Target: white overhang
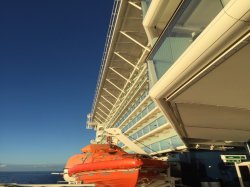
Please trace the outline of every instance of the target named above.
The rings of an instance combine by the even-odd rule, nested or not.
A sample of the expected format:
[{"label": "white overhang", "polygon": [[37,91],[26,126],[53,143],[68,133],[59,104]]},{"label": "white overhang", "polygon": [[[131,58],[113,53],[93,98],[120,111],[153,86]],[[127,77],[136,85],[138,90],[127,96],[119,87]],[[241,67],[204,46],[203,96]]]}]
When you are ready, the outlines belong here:
[{"label": "white overhang", "polygon": [[250,53],[250,1],[246,0],[232,0],[228,4],[182,55],[154,86],[150,91],[150,96],[152,96],[165,114],[171,121],[178,133],[189,147],[194,147],[198,144],[204,147],[210,148],[228,146],[242,146],[244,142],[250,141],[250,65],[249,61]]}]

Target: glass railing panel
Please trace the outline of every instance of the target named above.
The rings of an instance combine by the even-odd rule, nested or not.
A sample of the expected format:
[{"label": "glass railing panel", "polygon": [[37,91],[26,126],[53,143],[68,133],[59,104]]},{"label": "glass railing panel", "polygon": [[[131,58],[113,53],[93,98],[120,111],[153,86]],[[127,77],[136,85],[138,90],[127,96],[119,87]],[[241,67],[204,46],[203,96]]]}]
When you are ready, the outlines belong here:
[{"label": "glass railing panel", "polygon": [[139,115],[138,113],[137,120],[138,122],[142,117],[141,112]]},{"label": "glass railing panel", "polygon": [[120,141],[117,145],[120,147],[124,146],[125,145],[121,142]]},{"label": "glass railing panel", "polygon": [[132,137],[135,141],[138,137],[136,133],[132,135]]},{"label": "glass railing panel", "polygon": [[137,133],[138,138],[142,136],[143,134],[143,133],[140,129]]},{"label": "glass railing panel", "polygon": [[[150,123],[146,126],[140,130],[134,133],[135,134],[139,134],[137,135],[141,137],[141,132],[143,136],[144,135],[157,128],[166,123],[166,120],[164,116],[162,116],[152,122]],[[130,128],[129,126],[128,130]]]},{"label": "glass railing panel", "polygon": [[182,141],[178,136],[175,136],[171,138],[171,142],[173,147],[176,147],[184,145]]},{"label": "glass railing panel", "polygon": [[146,3],[148,7],[149,7],[152,1],[153,0],[144,0]]},{"label": "glass railing panel", "polygon": [[151,149],[148,145],[146,148],[146,146],[143,148],[145,152],[150,153],[153,151]]},{"label": "glass railing panel", "polygon": [[141,3],[143,16],[144,18],[146,14],[150,5],[152,0],[142,0]]},{"label": "glass railing panel", "polygon": [[118,127],[132,112],[141,102],[142,101],[141,98],[145,96],[146,98],[147,92],[144,92],[142,96],[138,98],[135,102],[127,111],[121,118],[114,126],[114,127]]},{"label": "glass railing panel", "polygon": [[160,151],[160,149],[159,142],[157,142],[152,144],[151,143],[151,147],[153,151]]},{"label": "glass railing panel", "polygon": [[134,140],[132,136],[129,136],[129,138],[132,142]]},{"label": "glass railing panel", "polygon": [[141,100],[140,97],[136,102],[136,106],[138,106],[140,104]]},{"label": "glass railing panel", "polygon": [[161,150],[169,149],[172,148],[171,143],[169,139],[165,139],[161,141],[160,142],[160,146]]},{"label": "glass railing panel", "polygon": [[155,121],[151,122],[149,125],[150,131],[151,131],[157,128],[158,126],[157,127],[157,122]]},{"label": "glass railing panel", "polygon": [[147,109],[144,109],[142,112],[142,116],[145,116],[147,113]]},{"label": "glass railing panel", "polygon": [[128,126],[126,126],[121,130],[124,132],[126,132],[128,128]]},{"label": "glass railing panel", "polygon": [[155,103],[153,102],[149,104],[148,107],[149,111],[151,111],[154,107],[155,109]]},{"label": "glass railing panel", "polygon": [[[177,147],[182,146],[184,145],[182,141],[179,137],[180,136],[172,136],[174,137],[167,138],[158,142],[156,142],[147,146],[146,148],[146,146],[145,145],[144,150],[147,150],[147,148],[148,147],[152,148],[153,151],[160,151],[168,149],[173,149]],[[151,150],[149,153],[152,152]]]},{"label": "glass railing panel", "polygon": [[135,105],[132,105],[131,110],[134,110],[136,108]]},{"label": "glass railing panel", "polygon": [[136,122],[136,116],[131,122],[131,126],[135,124]]},{"label": "glass railing panel", "polygon": [[155,46],[155,50],[149,56],[148,60],[153,61],[158,80],[172,65],[195,40],[200,34],[211,22],[218,14],[223,8],[223,5],[221,4],[221,0],[204,1],[196,0],[190,1],[185,1],[168,26],[168,28],[164,30],[162,36]]},{"label": "glass railing panel", "polygon": [[146,134],[150,131],[149,127],[147,126],[143,128],[143,133]]},{"label": "glass railing panel", "polygon": [[221,0],[222,5],[225,7],[230,1],[231,0]]},{"label": "glass railing panel", "polygon": [[162,76],[166,71],[168,69],[172,66],[172,65],[191,43],[192,39],[191,37],[185,37],[187,38],[181,37],[170,37],[170,36],[166,38],[162,45],[154,56],[153,61],[155,65],[155,70],[158,78]]},{"label": "glass railing panel", "polygon": [[[123,127],[122,132],[124,132],[128,130],[130,128],[142,118],[146,115],[149,111],[153,109],[155,106],[154,102],[151,103],[141,112],[136,116],[133,120]],[[150,110],[149,109],[150,107]]]},{"label": "glass railing panel", "polygon": [[161,117],[157,119],[158,125],[159,126],[160,126],[166,123],[167,121],[165,117],[163,116],[161,116]]}]

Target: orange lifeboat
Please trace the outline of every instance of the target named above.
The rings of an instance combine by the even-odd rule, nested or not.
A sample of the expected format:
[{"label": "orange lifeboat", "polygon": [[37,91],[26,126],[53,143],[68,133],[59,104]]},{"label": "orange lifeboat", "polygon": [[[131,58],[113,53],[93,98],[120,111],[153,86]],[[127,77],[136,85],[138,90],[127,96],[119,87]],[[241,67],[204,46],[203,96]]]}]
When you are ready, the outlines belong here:
[{"label": "orange lifeboat", "polygon": [[94,183],[98,187],[133,187],[143,183],[149,184],[154,181],[163,177],[159,173],[165,172],[168,167],[167,163],[163,161],[157,160],[144,155],[133,154],[129,154],[117,146],[110,144],[91,144],[82,149],[83,153],[72,156],[68,161],[65,167],[67,171],[67,175],[77,183]]}]

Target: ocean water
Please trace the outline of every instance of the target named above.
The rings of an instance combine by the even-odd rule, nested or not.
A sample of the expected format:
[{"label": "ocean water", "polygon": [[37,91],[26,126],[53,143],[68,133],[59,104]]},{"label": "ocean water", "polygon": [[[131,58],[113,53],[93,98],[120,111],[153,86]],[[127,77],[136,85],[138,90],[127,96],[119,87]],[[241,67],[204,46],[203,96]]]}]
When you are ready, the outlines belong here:
[{"label": "ocean water", "polygon": [[33,171],[31,172],[0,172],[0,183],[9,183],[28,184],[56,184],[58,180],[59,181],[63,181],[63,179],[61,175],[52,175],[50,171],[36,171],[38,172]]}]

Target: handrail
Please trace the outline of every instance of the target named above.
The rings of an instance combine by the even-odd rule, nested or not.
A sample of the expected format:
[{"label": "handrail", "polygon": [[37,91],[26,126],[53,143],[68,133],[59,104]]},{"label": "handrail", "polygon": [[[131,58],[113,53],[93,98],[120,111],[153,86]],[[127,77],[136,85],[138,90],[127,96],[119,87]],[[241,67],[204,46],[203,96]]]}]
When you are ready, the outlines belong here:
[{"label": "handrail", "polygon": [[110,17],[110,22],[108,30],[105,44],[104,49],[103,55],[102,58],[101,66],[99,71],[98,80],[96,86],[95,94],[94,99],[94,101],[92,105],[92,109],[91,113],[93,114],[94,113],[94,109],[96,104],[100,86],[103,73],[107,57],[108,52],[111,42],[112,37],[114,33],[115,22],[116,22],[121,0],[115,0],[114,3],[112,10],[111,19]]}]

